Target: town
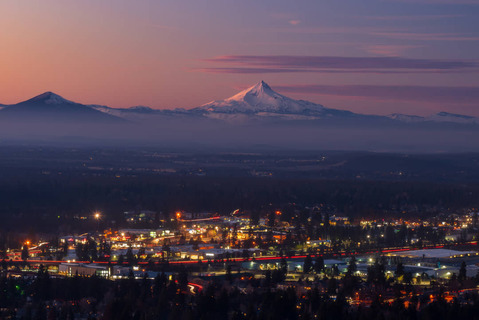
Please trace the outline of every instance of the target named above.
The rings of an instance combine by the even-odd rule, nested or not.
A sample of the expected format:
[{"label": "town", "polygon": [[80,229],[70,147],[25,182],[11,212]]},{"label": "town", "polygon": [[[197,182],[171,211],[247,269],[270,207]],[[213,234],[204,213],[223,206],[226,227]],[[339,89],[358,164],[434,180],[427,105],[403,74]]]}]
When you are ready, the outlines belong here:
[{"label": "town", "polygon": [[[402,305],[417,304],[424,306],[442,299],[446,301],[467,301],[472,292],[479,290],[479,215],[476,208],[469,208],[455,214],[442,214],[426,219],[354,219],[338,215],[336,210],[324,205],[307,207],[291,204],[281,208],[268,207],[256,212],[237,209],[226,215],[204,212],[176,211],[165,215],[149,210],[124,211],[121,228],[113,228],[106,213],[96,212],[75,218],[91,228],[80,234],[40,235],[2,237],[1,265],[3,286],[13,279],[35,283],[41,278],[62,279],[105,279],[96,281],[124,281],[130,279],[154,282],[182,282],[182,295],[201,295],[212,286],[225,286],[225,290],[237,290],[246,295],[265,288],[275,291],[293,290],[301,297],[296,301],[298,312],[304,307],[306,297],[314,293],[335,301],[341,298],[351,308],[370,307],[379,301],[391,305],[400,301]],[[80,312],[94,312],[87,307]]]}]

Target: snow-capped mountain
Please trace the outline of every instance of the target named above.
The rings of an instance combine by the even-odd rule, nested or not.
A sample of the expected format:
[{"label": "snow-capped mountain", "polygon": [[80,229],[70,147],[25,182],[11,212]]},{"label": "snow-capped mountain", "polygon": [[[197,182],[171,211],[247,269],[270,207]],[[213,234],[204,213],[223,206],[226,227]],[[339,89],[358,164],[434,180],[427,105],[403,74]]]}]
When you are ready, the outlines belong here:
[{"label": "snow-capped mountain", "polygon": [[322,114],[326,109],[324,106],[310,102],[301,100],[294,100],[278,93],[272,90],[270,86],[261,80],[259,83],[231,97],[224,100],[212,101],[195,109],[201,111],[219,113],[245,113],[249,114],[268,113],[291,114]]},{"label": "snow-capped mountain", "polygon": [[9,139],[31,142],[69,143],[76,140],[80,143],[109,145],[114,141],[120,145],[165,145],[189,147],[198,144],[208,147],[245,148],[261,146],[310,150],[351,150],[408,151],[414,152],[479,151],[479,141],[477,137],[479,130],[479,118],[443,112],[427,117],[399,114],[385,116],[361,114],[329,108],[308,101],[291,99],[276,92],[263,81],[225,100],[214,101],[193,109],[156,109],[140,106],[128,108],[113,108],[101,105],[85,105],[68,100],[51,92],[47,92],[26,101],[0,108],[0,141]]},{"label": "snow-capped mountain", "polygon": [[152,122],[163,119],[179,118],[192,120],[201,118],[238,123],[246,123],[251,120],[259,121],[318,120],[327,121],[333,118],[336,122],[344,120],[351,124],[361,124],[387,123],[393,121],[399,123],[413,123],[419,125],[424,122],[437,123],[479,124],[479,118],[463,115],[442,112],[426,117],[396,113],[387,116],[383,116],[359,114],[348,111],[328,108],[309,101],[292,99],[276,92],[264,81],[260,81],[255,85],[229,98],[210,102],[199,107],[188,109],[177,108],[159,110],[144,106],[136,106],[128,108],[113,108],[102,105],[84,105],[66,99],[52,92],[46,92],[26,101],[13,105],[0,105],[0,119],[15,116],[22,118],[45,116],[75,121],[122,120],[131,120],[135,122],[148,121]]},{"label": "snow-capped mountain", "polygon": [[426,117],[396,113],[386,116],[369,115],[359,114],[348,111],[328,108],[322,105],[303,100],[296,100],[275,92],[267,83],[261,81],[251,87],[246,89],[227,99],[213,101],[196,108],[188,109],[179,108],[158,110],[145,106],[136,106],[128,108],[113,108],[102,105],[84,105],[73,102],[51,92],[47,92],[31,99],[13,106],[0,106],[0,114],[15,111],[16,114],[21,111],[36,112],[41,110],[44,114],[48,110],[55,113],[64,113],[68,110],[73,109],[84,112],[95,111],[119,119],[125,119],[139,122],[147,120],[154,121],[160,117],[188,117],[212,119],[223,121],[242,123],[252,120],[265,121],[271,120],[275,121],[302,120],[326,120],[330,119],[354,121],[359,123],[363,121],[395,121],[402,123],[447,122],[469,124],[479,124],[479,118],[469,116],[442,112]]}]

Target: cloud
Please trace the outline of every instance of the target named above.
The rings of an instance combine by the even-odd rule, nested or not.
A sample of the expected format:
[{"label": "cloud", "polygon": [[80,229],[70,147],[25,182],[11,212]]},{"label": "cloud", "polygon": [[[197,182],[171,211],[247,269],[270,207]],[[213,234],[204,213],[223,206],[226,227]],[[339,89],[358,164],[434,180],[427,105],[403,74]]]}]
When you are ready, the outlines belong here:
[{"label": "cloud", "polygon": [[298,18],[290,13],[279,13],[275,12],[277,13],[271,13],[270,16],[271,17],[275,20],[286,22],[291,25],[294,26],[296,26],[300,24],[302,22]]},{"label": "cloud", "polygon": [[286,69],[282,68],[278,69],[270,68],[199,68],[197,69],[193,69],[193,71],[197,71],[207,73],[230,74],[250,74],[273,73],[286,73],[307,72],[317,72],[313,70],[295,69],[288,68]]},{"label": "cloud", "polygon": [[436,73],[455,73],[458,71],[450,70],[424,70],[426,71],[418,70],[356,70],[322,69],[309,69],[273,68],[216,68],[200,68],[192,69],[191,71],[201,72],[205,73],[228,74],[255,74],[278,73],[318,73],[341,74],[362,74],[366,73],[371,74],[413,74]]},{"label": "cloud", "polygon": [[[375,38],[403,40],[426,41],[459,41],[463,42],[470,41],[479,41],[479,35],[468,33],[455,33],[451,32],[441,33],[423,33],[402,31],[406,29],[400,29],[393,27],[364,26],[350,27],[304,27],[299,25],[294,28],[289,27],[279,28],[271,28],[270,31],[276,33],[291,33],[309,35],[332,35],[341,34],[361,37],[366,35]],[[383,20],[388,20],[386,16]],[[406,19],[411,21],[412,18]]]},{"label": "cloud", "polygon": [[429,73],[452,72],[468,72],[472,71],[477,72],[479,65],[477,61],[469,60],[418,59],[394,57],[344,57],[322,56],[298,56],[276,55],[261,56],[249,55],[226,55],[204,60],[206,62],[217,65],[220,64],[226,66],[218,67],[204,67],[198,71],[213,73],[271,73],[290,72],[307,72],[352,73]]},{"label": "cloud", "polygon": [[279,85],[274,87],[274,89],[284,93],[305,94],[336,96],[356,98],[366,98],[374,100],[403,101],[411,101],[433,103],[461,104],[474,105],[479,104],[479,87],[462,87],[440,86],[396,86],[374,85],[314,85],[309,84],[305,85]]},{"label": "cloud", "polygon": [[385,16],[368,16],[364,18],[368,20],[379,21],[416,21],[433,20],[446,19],[461,18],[466,16],[462,14],[432,14],[430,15],[405,15],[395,16],[391,15]]},{"label": "cloud", "polygon": [[424,47],[423,45],[366,45],[368,46],[364,46],[365,51],[377,55],[387,56],[392,57],[396,57],[400,56],[403,52],[408,50],[409,49]]},{"label": "cloud", "polygon": [[429,33],[395,32],[371,32],[370,35],[380,37],[392,39],[408,40],[425,41],[479,41],[479,37],[465,34],[451,33]]},{"label": "cloud", "polygon": [[479,0],[387,0],[387,2],[400,2],[418,4],[446,4],[457,5],[461,4],[474,5],[479,5]]}]

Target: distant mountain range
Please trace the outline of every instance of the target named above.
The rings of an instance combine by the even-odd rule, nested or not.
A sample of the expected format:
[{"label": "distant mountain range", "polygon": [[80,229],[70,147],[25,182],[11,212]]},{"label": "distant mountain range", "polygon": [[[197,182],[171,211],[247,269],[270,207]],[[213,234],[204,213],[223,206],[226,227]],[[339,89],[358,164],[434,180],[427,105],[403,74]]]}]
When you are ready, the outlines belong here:
[{"label": "distant mountain range", "polygon": [[[33,120],[40,118],[48,117],[52,120],[81,122],[88,121],[102,122],[104,121],[133,120],[137,121],[143,118],[158,115],[198,116],[212,119],[235,120],[241,119],[245,121],[249,118],[261,119],[302,120],[348,119],[391,120],[409,123],[430,122],[446,122],[468,124],[479,124],[479,118],[471,116],[442,112],[426,117],[394,113],[387,116],[367,115],[354,113],[349,111],[327,108],[322,105],[303,100],[295,100],[275,92],[265,81],[261,81],[255,85],[227,99],[210,102],[199,107],[188,109],[179,108],[158,110],[145,106],[136,106],[129,108],[115,108],[99,105],[85,105],[70,101],[52,92],[46,92],[29,100],[12,105],[0,105],[0,119],[7,117],[11,118],[15,117],[19,120]],[[244,116],[238,119],[238,115]]]},{"label": "distant mountain range", "polygon": [[196,108],[186,109],[181,108],[164,110],[156,110],[148,107],[140,106],[123,109],[110,108],[103,106],[91,106],[97,110],[118,116],[127,118],[133,114],[137,114],[200,115],[208,118],[230,120],[238,119],[237,115],[245,115],[266,118],[271,118],[288,120],[315,120],[333,118],[350,118],[389,119],[404,122],[445,122],[460,123],[479,124],[479,118],[471,116],[442,112],[426,117],[411,115],[399,114],[397,113],[385,116],[357,114],[349,111],[327,108],[322,105],[303,100],[295,100],[275,92],[270,86],[261,80],[259,83],[229,98],[222,100],[213,101]]},{"label": "distant mountain range", "polygon": [[280,148],[366,150],[377,151],[413,150],[418,152],[451,150],[462,151],[479,151],[479,117],[442,112],[427,117],[401,114],[393,114],[386,116],[361,114],[330,108],[307,101],[292,99],[276,92],[265,82],[261,82],[227,99],[210,102],[201,106],[189,109],[180,108],[159,110],[144,106],[137,106],[129,108],[115,108],[99,105],[86,105],[67,100],[52,92],[47,92],[26,101],[11,105],[0,105],[0,142],[18,139],[26,140],[39,139],[43,141],[82,139],[108,141],[112,143],[154,144],[183,145],[225,146],[229,147],[272,146]]}]

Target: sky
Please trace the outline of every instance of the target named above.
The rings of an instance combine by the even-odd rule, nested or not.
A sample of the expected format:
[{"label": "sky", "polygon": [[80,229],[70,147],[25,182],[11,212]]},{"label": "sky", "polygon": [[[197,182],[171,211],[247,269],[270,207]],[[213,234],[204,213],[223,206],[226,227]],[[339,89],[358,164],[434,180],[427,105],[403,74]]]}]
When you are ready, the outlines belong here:
[{"label": "sky", "polygon": [[441,111],[479,116],[479,0],[339,0],[329,1],[307,0],[207,0],[161,0],[54,0],[1,0],[0,5],[0,103],[10,104],[25,100],[46,91],[52,91],[68,99],[85,104],[100,104],[112,107],[149,106],[155,108],[195,107],[213,100],[224,99],[263,79],[276,91],[293,98],[308,100],[333,108],[371,114],[401,113],[405,114],[428,115]]}]

